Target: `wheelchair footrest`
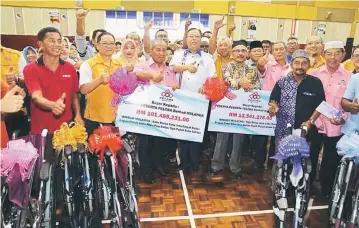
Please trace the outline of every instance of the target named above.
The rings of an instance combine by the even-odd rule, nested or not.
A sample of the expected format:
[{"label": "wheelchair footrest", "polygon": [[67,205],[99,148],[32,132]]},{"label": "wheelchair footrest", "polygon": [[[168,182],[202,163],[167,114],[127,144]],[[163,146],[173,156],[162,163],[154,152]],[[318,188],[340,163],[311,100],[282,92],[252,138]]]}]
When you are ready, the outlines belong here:
[{"label": "wheelchair footrest", "polygon": [[48,181],[50,173],[49,174],[50,170],[50,165],[52,165],[48,162],[46,162],[42,164],[42,167],[40,171],[40,180],[44,181]]}]

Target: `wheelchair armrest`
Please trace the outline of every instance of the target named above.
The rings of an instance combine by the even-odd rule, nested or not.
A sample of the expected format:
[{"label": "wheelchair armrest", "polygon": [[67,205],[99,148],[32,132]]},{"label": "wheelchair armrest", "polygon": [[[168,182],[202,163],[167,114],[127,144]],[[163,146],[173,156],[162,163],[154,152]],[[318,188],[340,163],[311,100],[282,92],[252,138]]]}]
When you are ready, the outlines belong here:
[{"label": "wheelchair armrest", "polygon": [[78,153],[82,154],[86,152],[86,149],[84,144],[82,143],[78,143],[77,145],[78,149]]},{"label": "wheelchair armrest", "polygon": [[45,181],[45,182],[48,181],[50,173],[49,174],[50,170],[50,167],[51,163],[49,162],[44,162],[42,165],[40,172],[40,180]]}]

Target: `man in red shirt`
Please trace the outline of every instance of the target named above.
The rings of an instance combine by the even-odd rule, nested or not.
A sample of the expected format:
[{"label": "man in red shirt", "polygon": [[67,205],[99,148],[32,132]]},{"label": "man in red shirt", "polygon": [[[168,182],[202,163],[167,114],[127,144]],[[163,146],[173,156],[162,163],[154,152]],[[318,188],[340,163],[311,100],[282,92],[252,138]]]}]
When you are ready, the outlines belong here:
[{"label": "man in red shirt", "polygon": [[27,87],[32,99],[31,106],[32,117],[31,120],[31,132],[35,134],[40,134],[42,130],[46,128],[52,134],[59,129],[61,124],[65,122],[69,122],[75,113],[75,121],[84,124],[81,117],[77,93],[79,90],[78,78],[76,70],[72,64],[59,58],[62,50],[62,38],[60,33],[56,28],[48,27],[40,30],[37,36],[39,46],[43,51],[43,55],[34,62],[27,65],[24,70],[24,79]]}]

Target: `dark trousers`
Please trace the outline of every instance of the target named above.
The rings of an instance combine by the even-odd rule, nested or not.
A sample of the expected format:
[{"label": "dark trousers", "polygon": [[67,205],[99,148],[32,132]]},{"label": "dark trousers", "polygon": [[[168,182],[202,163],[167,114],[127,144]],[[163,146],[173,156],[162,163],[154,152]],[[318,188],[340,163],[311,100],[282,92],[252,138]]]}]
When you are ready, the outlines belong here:
[{"label": "dark trousers", "polygon": [[99,124],[106,125],[114,125],[111,123],[112,124],[106,123],[102,123],[90,120],[84,118],[85,125],[86,131],[88,134],[89,137],[93,132],[96,129],[101,125]]},{"label": "dark trousers", "polygon": [[[254,160],[255,164],[260,167],[264,165],[265,161],[266,161],[267,153],[268,136],[257,135],[253,135],[252,138],[252,142],[254,153],[255,151]],[[271,137],[270,143],[269,156],[273,156],[275,153],[275,137]],[[272,161],[270,159],[269,161],[272,165]]]},{"label": "dark trousers", "polygon": [[320,172],[320,179],[321,187],[323,195],[326,195],[331,194],[335,176],[337,168],[342,157],[338,155],[336,147],[337,142],[339,141],[342,136],[334,137],[330,137],[324,136],[324,141],[323,139],[324,144],[323,155]]},{"label": "dark trousers", "polygon": [[181,163],[184,167],[188,168],[197,169],[199,168],[200,162],[201,143],[189,141],[180,141],[180,153]]},{"label": "dark trousers", "polygon": [[319,133],[317,131],[313,133],[311,141],[310,150],[310,155],[311,159],[312,169],[310,176],[311,183],[317,179],[317,171],[319,155],[321,148],[323,143],[324,135]]},{"label": "dark trousers", "polygon": [[165,164],[164,153],[166,152],[165,147],[162,146],[166,140],[167,139],[163,138],[147,135],[140,135],[139,138],[139,146],[138,150],[139,152],[140,168],[142,175],[145,175],[151,173],[155,168],[166,165]]}]

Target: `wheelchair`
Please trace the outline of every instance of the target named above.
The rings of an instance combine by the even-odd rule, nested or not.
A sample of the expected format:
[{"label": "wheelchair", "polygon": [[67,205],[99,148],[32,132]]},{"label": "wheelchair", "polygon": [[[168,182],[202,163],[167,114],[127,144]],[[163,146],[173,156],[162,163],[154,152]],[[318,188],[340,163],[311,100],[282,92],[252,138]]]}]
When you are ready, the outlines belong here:
[{"label": "wheelchair", "polygon": [[359,132],[352,132],[351,134],[343,136],[337,144],[338,154],[343,156],[338,166],[335,178],[329,206],[329,226],[337,228],[342,227],[351,227],[349,228],[359,227],[359,220],[358,216],[359,210],[359,161]]},{"label": "wheelchair", "polygon": [[[30,174],[23,184],[27,185],[29,191],[24,193],[29,195],[28,200],[21,205],[10,200],[9,193],[9,187],[6,182],[6,177],[1,176],[1,223],[1,227],[13,227],[17,228],[32,227],[36,228],[43,227],[50,228],[55,226],[56,206],[53,197],[56,192],[55,175],[52,162],[45,159],[45,149],[46,147],[47,129],[44,129],[40,135],[30,135],[19,138],[31,143],[37,150],[38,156],[31,169]],[[13,140],[16,140],[16,131],[13,135]]]},{"label": "wheelchair", "polygon": [[[120,150],[115,151],[104,145],[104,151],[98,151],[93,148],[93,152],[99,156],[97,169],[94,176],[94,185],[98,207],[101,208],[101,219],[111,219],[110,226],[112,228],[133,227],[138,228],[140,227],[135,186],[135,166],[136,162],[133,144],[132,143],[131,138],[128,138],[121,140],[118,128],[108,126],[104,126],[108,129],[106,137],[103,135],[100,137],[109,138],[108,135],[118,143],[121,142],[121,147],[115,147]],[[90,138],[90,148],[91,146],[91,136]]]},{"label": "wheelchair", "polygon": [[[305,227],[304,222],[307,212],[309,200],[309,194],[311,166],[311,161],[309,155],[309,147],[304,138],[307,130],[305,126],[301,130],[301,137],[296,137],[292,135],[292,128],[289,123],[287,127],[289,135],[281,140],[279,145],[277,154],[271,158],[277,160],[273,167],[273,178],[272,182],[273,198],[273,208],[275,216],[275,228],[282,228],[287,227],[287,220],[288,198],[294,189],[294,215],[291,223],[291,227],[296,228],[300,228]],[[295,175],[299,173],[298,172],[298,167],[302,176]],[[296,144],[296,140],[302,141],[298,144]],[[288,149],[281,149],[285,147]],[[299,151],[305,151],[305,153]]]}]

